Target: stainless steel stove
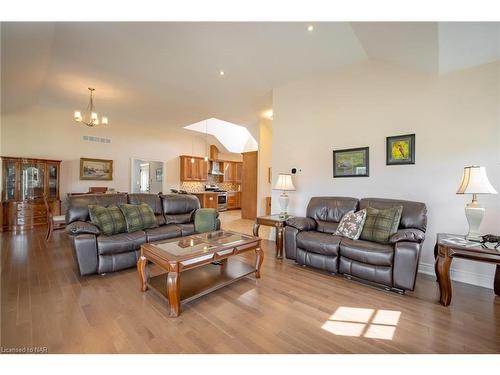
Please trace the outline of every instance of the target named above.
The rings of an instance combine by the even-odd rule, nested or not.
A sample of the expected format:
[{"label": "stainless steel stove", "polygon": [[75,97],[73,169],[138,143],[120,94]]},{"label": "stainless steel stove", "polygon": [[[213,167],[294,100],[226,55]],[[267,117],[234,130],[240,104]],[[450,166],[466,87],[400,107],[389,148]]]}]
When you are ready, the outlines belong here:
[{"label": "stainless steel stove", "polygon": [[205,185],[205,191],[215,192],[218,193],[218,211],[226,211],[227,209],[227,191],[220,189],[217,185],[213,184],[209,184]]}]

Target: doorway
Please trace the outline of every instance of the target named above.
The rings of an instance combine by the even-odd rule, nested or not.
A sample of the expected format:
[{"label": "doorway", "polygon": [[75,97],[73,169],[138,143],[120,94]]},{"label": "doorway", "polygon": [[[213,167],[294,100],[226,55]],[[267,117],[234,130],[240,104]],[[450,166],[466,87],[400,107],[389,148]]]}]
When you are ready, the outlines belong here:
[{"label": "doorway", "polygon": [[163,188],[164,170],[164,163],[160,161],[147,160],[141,159],[132,159],[131,168],[131,193],[151,193],[156,194],[162,192]]}]

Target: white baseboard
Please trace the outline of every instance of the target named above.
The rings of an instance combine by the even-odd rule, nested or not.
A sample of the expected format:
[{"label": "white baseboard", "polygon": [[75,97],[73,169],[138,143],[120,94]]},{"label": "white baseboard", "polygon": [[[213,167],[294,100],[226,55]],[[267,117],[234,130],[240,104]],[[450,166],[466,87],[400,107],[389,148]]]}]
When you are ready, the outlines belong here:
[{"label": "white baseboard", "polygon": [[[488,275],[483,275],[471,272],[461,270],[457,270],[452,268],[450,271],[450,276],[452,280],[469,284],[471,284],[483,287],[490,289],[493,289],[493,285],[494,279]],[[434,264],[422,263],[422,261],[419,265],[419,273],[435,276]]]}]

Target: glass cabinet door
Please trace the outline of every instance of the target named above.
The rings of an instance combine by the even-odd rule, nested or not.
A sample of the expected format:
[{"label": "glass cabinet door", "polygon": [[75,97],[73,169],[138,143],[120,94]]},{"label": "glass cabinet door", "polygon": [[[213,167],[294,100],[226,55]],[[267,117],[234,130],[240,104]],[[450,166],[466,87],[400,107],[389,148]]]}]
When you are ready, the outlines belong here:
[{"label": "glass cabinet door", "polygon": [[16,200],[16,182],[17,180],[16,175],[16,171],[17,161],[8,160],[4,161],[5,165],[4,171],[5,175],[4,179],[5,183],[4,189],[5,193],[4,194],[5,200]]},{"label": "glass cabinet door", "polygon": [[49,163],[48,165],[47,163],[48,184],[47,193],[48,199],[57,199],[58,195],[58,165]]},{"label": "glass cabinet door", "polygon": [[25,163],[22,163],[21,168],[21,200],[33,199],[44,195],[45,168],[45,164],[41,163],[34,163],[29,162]]}]

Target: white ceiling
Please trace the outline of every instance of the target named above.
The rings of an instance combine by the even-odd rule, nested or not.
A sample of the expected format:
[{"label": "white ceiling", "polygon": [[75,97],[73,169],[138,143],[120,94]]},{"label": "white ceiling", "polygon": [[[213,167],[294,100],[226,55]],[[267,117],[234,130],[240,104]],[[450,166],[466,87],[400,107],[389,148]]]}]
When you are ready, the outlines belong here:
[{"label": "white ceiling", "polygon": [[[132,121],[138,124],[179,128],[212,117],[249,127],[254,136],[259,117],[263,111],[272,107],[272,88],[309,76],[368,59],[387,61],[423,70],[434,74],[445,73],[486,63],[500,59],[498,23],[341,23],[314,23],[314,32],[307,32],[307,23],[145,23],[2,23],[1,33],[2,41],[2,112],[7,113],[37,103],[66,106],[70,112],[87,104],[87,86],[96,87],[96,104],[116,125],[123,121]],[[218,74],[222,68],[224,76]]]}]

